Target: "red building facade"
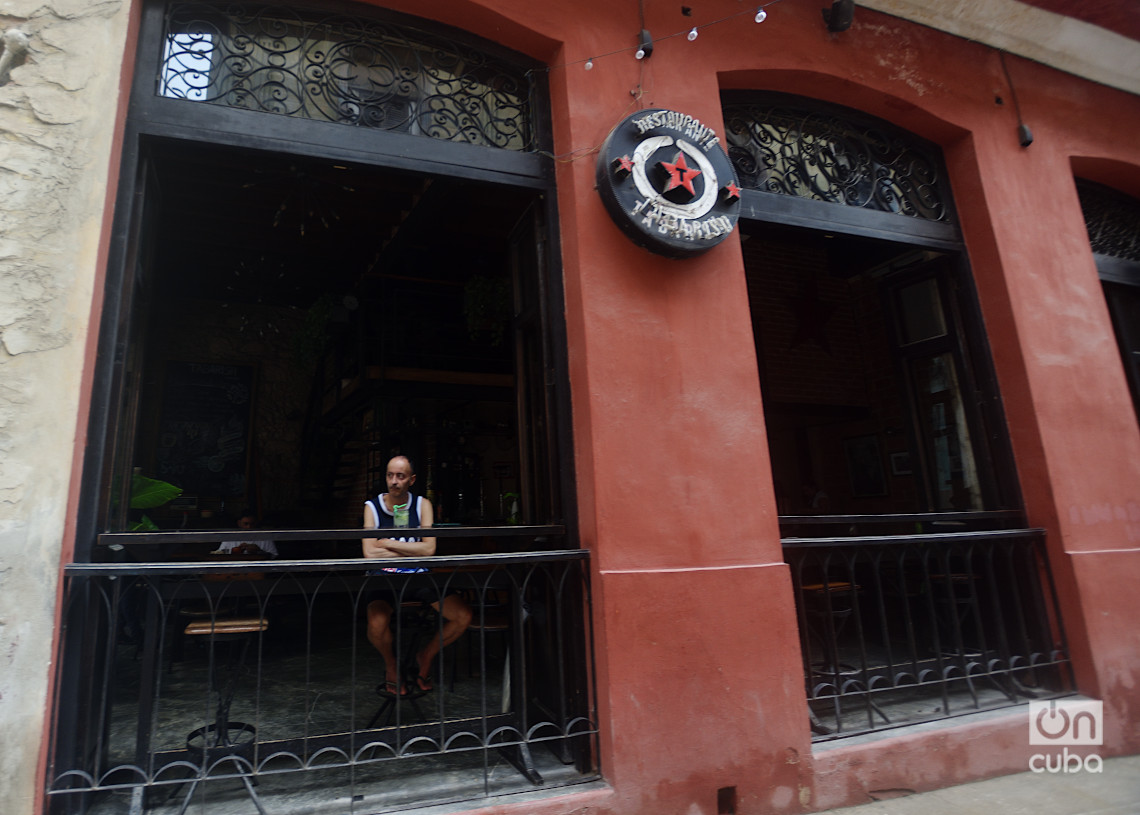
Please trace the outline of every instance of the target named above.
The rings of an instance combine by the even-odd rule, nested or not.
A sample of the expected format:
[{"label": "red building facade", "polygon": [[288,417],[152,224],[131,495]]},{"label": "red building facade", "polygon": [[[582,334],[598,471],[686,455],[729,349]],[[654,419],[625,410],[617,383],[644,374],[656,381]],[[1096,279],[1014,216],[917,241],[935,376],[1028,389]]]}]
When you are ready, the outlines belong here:
[{"label": "red building facade", "polygon": [[[565,547],[588,550],[595,748],[589,753],[598,779],[531,800],[471,799],[471,809],[548,813],[806,813],[868,801],[873,790],[927,790],[1028,768],[1028,703],[1058,694],[1103,701],[1103,757],[1140,750],[1140,431],[1078,182],[1140,200],[1140,103],[1132,93],[865,7],[845,31],[831,31],[813,1],[783,0],[759,10],[724,0],[693,6],[444,2],[387,6],[526,56],[537,65],[540,118],[548,114],[551,144],[533,153],[539,169],[519,185],[540,197],[562,315],[541,327],[559,360],[562,400],[552,399],[563,484],[556,500],[569,531]],[[851,642],[857,624],[866,661],[876,628],[899,620],[899,598],[869,582],[864,557],[798,561],[788,549],[804,541],[1042,530],[1035,538],[1043,559],[1017,562],[1041,598],[1029,627],[1044,627],[1059,668],[1050,686],[972,715],[937,716],[938,727],[898,728],[897,713],[875,710],[856,686],[845,701],[867,716],[851,738],[829,717],[827,688],[810,705],[812,666]],[[688,257],[672,258],[638,245],[616,223],[598,194],[598,154],[611,130],[634,112],[657,108],[691,115],[721,137],[719,149],[741,145],[728,122],[734,104],[814,112],[865,134],[873,126],[896,135],[933,158],[938,195],[951,215],[914,227],[917,217],[875,211],[869,219],[841,203],[775,192],[762,177],[733,204],[737,228],[714,246]],[[919,304],[893,274],[921,261],[942,307]],[[372,162],[387,169],[447,176],[446,160],[412,153]],[[938,312],[943,329],[911,342],[905,316]],[[545,509],[520,476],[531,524],[549,523],[559,514]],[[952,376],[958,400],[934,406],[935,376]],[[93,559],[81,520],[67,563]],[[126,96],[119,108],[124,153],[136,154]],[[93,313],[105,332],[113,284],[97,296]],[[201,113],[201,128],[226,142],[224,121]],[[956,619],[987,634],[1001,627],[987,617]],[[99,388],[94,325],[87,388]],[[950,375],[923,368],[923,360],[954,360]],[[75,479],[92,479],[92,463],[79,455]],[[802,487],[825,493],[829,506],[815,507]],[[988,602],[977,588],[969,608],[979,617]],[[639,32],[646,31],[653,51],[638,59]],[[975,579],[992,565],[957,571],[956,578]],[[258,148],[281,150],[271,127]],[[926,568],[925,580],[950,579],[941,567]],[[488,199],[475,194],[461,206],[477,211]]]}]

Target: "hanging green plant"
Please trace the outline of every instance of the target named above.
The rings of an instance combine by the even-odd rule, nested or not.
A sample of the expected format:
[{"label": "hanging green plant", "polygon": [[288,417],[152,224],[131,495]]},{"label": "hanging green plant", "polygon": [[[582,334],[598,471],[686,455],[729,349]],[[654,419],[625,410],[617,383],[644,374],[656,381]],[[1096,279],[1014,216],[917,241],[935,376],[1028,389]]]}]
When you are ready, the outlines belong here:
[{"label": "hanging green plant", "polygon": [[[149,478],[134,472],[132,476],[132,487],[130,503],[131,509],[138,509],[142,510],[160,507],[182,494],[182,489],[166,482]],[[130,531],[154,531],[158,529],[157,525],[144,513],[139,520],[131,525]]]}]

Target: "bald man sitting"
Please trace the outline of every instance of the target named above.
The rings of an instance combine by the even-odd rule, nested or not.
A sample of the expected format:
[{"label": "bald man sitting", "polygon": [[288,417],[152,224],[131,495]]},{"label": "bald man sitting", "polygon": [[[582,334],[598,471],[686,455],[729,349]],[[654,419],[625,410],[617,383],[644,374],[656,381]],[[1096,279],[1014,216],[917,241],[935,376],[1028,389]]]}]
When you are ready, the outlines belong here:
[{"label": "bald man sitting", "polygon": [[[401,681],[398,662],[393,651],[393,634],[390,623],[395,606],[401,601],[414,600],[429,604],[439,612],[445,622],[439,636],[431,638],[416,656],[416,686],[421,691],[432,691],[431,665],[440,650],[459,638],[470,625],[473,612],[459,593],[448,594],[441,599],[439,589],[429,580],[422,579],[404,587],[402,591],[384,590],[367,605],[367,637],[385,661],[385,691],[398,696],[408,693]],[[435,520],[431,501],[410,491],[417,478],[412,463],[406,456],[395,456],[388,462],[386,477],[388,491],[365,503],[363,525],[367,529],[396,529],[398,517],[408,519],[398,525],[413,528],[430,528]],[[436,549],[436,537],[399,537],[363,538],[362,550],[364,558],[383,559],[432,556]],[[406,568],[393,565],[382,567],[379,571],[393,576],[393,580],[405,579],[415,581],[414,575],[427,573],[425,568]],[[400,579],[395,575],[408,575]]]}]

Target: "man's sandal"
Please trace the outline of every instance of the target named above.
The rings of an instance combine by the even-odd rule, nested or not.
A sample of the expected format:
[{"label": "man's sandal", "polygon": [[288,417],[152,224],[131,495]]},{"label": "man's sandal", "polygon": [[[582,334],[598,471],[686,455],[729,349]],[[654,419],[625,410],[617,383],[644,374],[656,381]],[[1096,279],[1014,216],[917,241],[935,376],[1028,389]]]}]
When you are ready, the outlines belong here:
[{"label": "man's sandal", "polygon": [[405,697],[408,692],[406,687],[396,681],[385,680],[384,682],[377,686],[377,693],[381,695]]}]

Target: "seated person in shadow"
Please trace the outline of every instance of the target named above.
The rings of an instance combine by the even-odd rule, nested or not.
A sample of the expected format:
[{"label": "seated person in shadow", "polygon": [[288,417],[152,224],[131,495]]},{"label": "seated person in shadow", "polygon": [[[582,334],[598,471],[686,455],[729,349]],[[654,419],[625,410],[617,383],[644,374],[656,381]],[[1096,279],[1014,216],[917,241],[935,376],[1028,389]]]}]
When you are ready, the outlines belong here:
[{"label": "seated person in shadow", "polygon": [[831,502],[828,493],[813,479],[809,479],[802,486],[801,490],[805,506],[804,514],[811,515],[822,515],[831,514]]},{"label": "seated person in shadow", "polygon": [[[239,541],[223,542],[217,552],[225,554],[237,554],[264,555],[270,557],[277,557],[278,551],[274,541],[270,540],[250,541]],[[257,527],[257,517],[250,509],[242,510],[237,522],[237,528],[244,530],[251,530]]]},{"label": "seated person in shadow", "polygon": [[[393,649],[394,636],[390,626],[394,608],[399,602],[412,600],[429,604],[440,613],[444,621],[440,635],[429,640],[415,658],[415,682],[420,691],[432,691],[431,664],[440,650],[458,639],[470,624],[473,612],[459,593],[449,593],[441,599],[438,589],[429,579],[417,577],[428,570],[421,568],[403,568],[392,565],[379,569],[390,581],[409,581],[407,585],[392,584],[372,599],[367,606],[367,637],[385,661],[385,691],[402,696],[408,692],[401,682],[399,665]],[[410,490],[416,479],[412,464],[406,456],[397,456],[388,461],[386,477],[388,491],[365,503],[363,525],[365,529],[394,529],[397,515],[407,514],[406,527],[431,527],[434,520],[433,507],[428,499],[413,495]],[[400,537],[364,538],[362,545],[364,558],[387,559],[430,556],[436,551],[436,537]]]}]

